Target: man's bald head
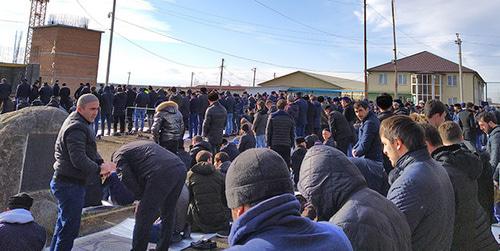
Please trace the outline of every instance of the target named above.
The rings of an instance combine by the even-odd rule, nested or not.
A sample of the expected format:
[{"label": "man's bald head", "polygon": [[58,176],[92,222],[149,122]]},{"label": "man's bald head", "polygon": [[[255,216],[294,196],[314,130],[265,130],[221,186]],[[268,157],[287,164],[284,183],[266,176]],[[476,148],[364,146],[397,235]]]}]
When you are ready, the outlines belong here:
[{"label": "man's bald head", "polygon": [[77,102],[77,107],[84,107],[88,104],[94,102],[99,101],[99,100],[95,95],[91,94],[85,94],[81,96],[80,96]]}]

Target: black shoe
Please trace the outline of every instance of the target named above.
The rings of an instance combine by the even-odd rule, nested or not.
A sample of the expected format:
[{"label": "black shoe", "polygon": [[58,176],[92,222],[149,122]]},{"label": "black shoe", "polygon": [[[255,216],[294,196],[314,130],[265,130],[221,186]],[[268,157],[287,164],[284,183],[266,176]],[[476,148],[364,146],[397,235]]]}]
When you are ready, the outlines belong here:
[{"label": "black shoe", "polygon": [[213,249],[217,248],[217,243],[211,240],[204,239],[196,242],[193,242],[191,243],[191,247],[195,249],[206,250]]},{"label": "black shoe", "polygon": [[187,239],[191,238],[191,225],[187,223],[186,224],[183,231],[182,236],[183,239]]},{"label": "black shoe", "polygon": [[175,233],[172,235],[171,242],[172,243],[177,243],[182,241],[182,239],[183,239],[181,234],[179,233]]}]

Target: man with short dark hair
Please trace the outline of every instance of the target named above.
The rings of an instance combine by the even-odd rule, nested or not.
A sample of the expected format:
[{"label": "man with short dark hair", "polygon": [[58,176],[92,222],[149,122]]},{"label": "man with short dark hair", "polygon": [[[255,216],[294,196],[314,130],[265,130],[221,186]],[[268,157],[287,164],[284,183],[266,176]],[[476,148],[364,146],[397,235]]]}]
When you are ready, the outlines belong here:
[{"label": "man with short dark hair", "polygon": [[350,145],[354,138],[353,132],[351,126],[344,115],[338,111],[333,108],[334,107],[330,105],[325,107],[325,112],[327,116],[328,120],[329,130],[331,133],[333,139],[336,143],[336,148],[343,152],[343,153],[347,155],[348,149]]},{"label": "man with short dark hair", "polygon": [[474,117],[475,112],[474,111],[474,104],[470,102],[469,101],[466,105],[466,109],[461,111],[458,115],[459,119],[459,124],[462,130],[465,143],[468,147],[470,149],[476,149],[477,131],[476,121]]},{"label": "man with short dark hair", "polygon": [[98,197],[99,204],[102,196],[99,194],[94,194],[94,190],[89,190],[95,187],[101,192],[101,181],[98,174],[105,175],[114,170],[114,166],[110,163],[105,163],[97,151],[94,133],[90,126],[95,119],[99,110],[99,100],[94,94],[84,94],[78,99],[76,111],[70,114],[66,119],[60,129],[55,145],[55,152],[54,175],[50,185],[51,190],[57,201],[58,207],[58,215],[53,238],[50,250],[71,250],[74,240],[78,235],[80,226],[82,207],[83,209],[86,199],[86,194]]},{"label": "man with short dark hair", "polygon": [[[313,251],[334,250],[342,251],[347,250],[352,250],[351,244],[341,229],[333,224],[316,222],[300,216],[300,204],[294,195],[293,183],[290,177],[288,166],[277,153],[268,149],[259,148],[247,150],[236,158],[229,169],[225,180],[227,204],[232,213],[233,221],[228,241],[230,246],[228,250],[309,250]],[[284,104],[278,105],[279,112],[284,113]]]},{"label": "man with short dark hair", "polygon": [[298,116],[296,120],[295,127],[295,132],[296,136],[305,136],[305,129],[308,123],[307,118],[308,105],[307,101],[303,99],[302,94],[301,92],[297,92],[295,95],[295,99],[294,103],[297,105],[298,109]]},{"label": "man with short dark hair", "polygon": [[392,96],[386,93],[384,93],[376,98],[376,102],[378,109],[379,107],[380,112],[378,115],[378,119],[379,119],[381,123],[383,120],[392,116],[393,115],[392,106],[393,101]]},{"label": "man with short dark hair", "polygon": [[204,119],[205,118],[205,114],[210,104],[209,104],[207,92],[207,88],[203,87],[199,89],[201,93],[198,95],[198,102],[197,107],[198,105],[199,119],[199,130],[198,135],[202,135]]},{"label": "man with short dark hair", "polygon": [[207,151],[212,152],[212,148],[210,144],[206,141],[204,141],[202,137],[198,135],[197,135],[191,140],[192,144],[191,145],[189,154],[192,160],[191,165],[187,167],[188,171],[192,166],[196,164],[196,156],[199,152],[203,150]]},{"label": "man with short dark hair", "polygon": [[437,100],[428,100],[425,105],[424,108],[424,113],[427,119],[430,124],[437,128],[441,124],[445,121],[447,110],[445,106],[441,101]]},{"label": "man with short dark hair", "polygon": [[252,129],[255,133],[256,143],[256,147],[259,148],[265,148],[266,146],[266,141],[265,136],[266,126],[268,118],[268,111],[266,108],[266,104],[267,103],[262,100],[260,100],[257,104],[257,112],[256,112],[254,121],[252,124]]},{"label": "man with short dark hair", "polygon": [[0,248],[3,250],[15,250],[36,251],[43,250],[46,239],[46,232],[44,228],[35,222],[30,209],[33,203],[33,199],[26,193],[19,193],[9,198],[6,212],[0,213]]},{"label": "man with short dark hair", "polygon": [[432,159],[425,146],[423,129],[408,117],[401,115],[396,115],[384,120],[380,127],[380,137],[384,147],[384,152],[389,158],[395,168],[394,173],[391,173],[391,185],[387,197],[405,214],[412,233],[412,249],[417,250],[450,250],[453,234],[453,226],[455,211],[455,205],[453,188],[449,178],[444,168]]},{"label": "man with short dark hair", "polygon": [[484,112],[478,115],[478,120],[479,126],[482,131],[488,135],[488,142],[485,150],[489,153],[490,157],[490,163],[492,167],[495,171],[494,176],[494,180],[497,182],[496,185],[498,187],[500,155],[500,126],[498,126],[495,115],[488,112]]},{"label": "man with short dark hair", "polygon": [[355,114],[361,122],[358,135],[358,139],[357,143],[353,146],[352,155],[355,157],[364,157],[376,161],[382,162],[382,145],[378,133],[380,125],[380,122],[373,112],[369,110],[368,102],[363,101],[357,101],[354,105]]},{"label": "man with short dark hair", "polygon": [[241,132],[242,134],[238,145],[238,149],[240,153],[241,153],[249,149],[257,147],[256,146],[256,141],[255,136],[252,131],[249,124],[246,123],[241,126]]},{"label": "man with short dark hair", "polygon": [[295,126],[294,121],[288,113],[284,111],[286,104],[287,104],[285,100],[279,100],[277,103],[277,109],[279,110],[271,114],[268,120],[266,128],[266,135],[268,147],[280,154],[287,164],[290,165],[290,152],[293,145],[295,136],[294,134],[295,130],[294,131]]},{"label": "man with short dark hair", "polygon": [[220,171],[223,175],[226,175],[228,170],[231,163],[231,161],[228,154],[224,152],[218,152],[214,157],[214,162],[216,169]]},{"label": "man with short dark hair", "polygon": [[498,250],[498,246],[491,232],[489,218],[479,203],[478,198],[478,185],[477,181],[483,169],[480,158],[461,145],[463,141],[462,133],[459,126],[454,122],[448,121],[443,123],[439,127],[439,131],[429,124],[422,124],[425,132],[426,143],[433,159],[441,163],[447,172],[453,186],[455,201],[455,215],[453,241],[451,250],[457,250],[461,249],[466,250]]},{"label": "man with short dark hair", "polygon": [[210,105],[206,111],[205,116],[203,123],[203,130],[202,135],[208,139],[208,141],[212,146],[212,151],[218,152],[219,149],[222,143],[223,131],[226,125],[227,119],[227,112],[225,108],[219,103],[219,94],[215,92],[211,92],[208,96],[208,100]]}]

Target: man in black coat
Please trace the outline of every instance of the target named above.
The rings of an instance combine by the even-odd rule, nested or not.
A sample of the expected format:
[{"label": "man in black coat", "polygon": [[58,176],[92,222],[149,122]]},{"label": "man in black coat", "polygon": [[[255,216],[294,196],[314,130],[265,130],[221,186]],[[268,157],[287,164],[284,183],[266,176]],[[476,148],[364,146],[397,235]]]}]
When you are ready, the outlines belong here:
[{"label": "man in black coat", "polygon": [[59,97],[60,93],[60,91],[59,80],[55,80],[57,81],[55,82],[53,88],[52,86],[53,92],[53,96]]},{"label": "man in black coat", "polygon": [[191,165],[188,166],[188,170],[189,169],[194,165],[196,164],[196,156],[199,152],[203,150],[207,151],[212,152],[212,149],[211,144],[203,140],[204,139],[200,136],[195,136],[192,140],[192,145],[191,145],[189,154],[191,157]]},{"label": "man in black coat", "polygon": [[233,161],[239,154],[240,153],[237,146],[234,142],[229,142],[228,140],[224,138],[222,141],[222,146],[220,150],[220,152],[223,152],[229,155],[230,161]]},{"label": "man in black coat", "polygon": [[182,99],[181,98],[181,103],[178,107],[180,113],[182,114],[183,118],[184,126],[184,130],[182,134],[182,138],[184,135],[184,131],[190,128],[189,120],[190,112],[190,100],[188,96],[187,97],[185,91],[180,91],[179,93]]},{"label": "man in black coat", "polygon": [[202,126],[204,121],[205,115],[206,110],[208,109],[209,103],[208,99],[207,90],[205,87],[201,87],[203,88],[200,88],[201,93],[198,97],[198,112],[199,121],[198,119],[199,124],[199,128],[198,135],[202,135],[203,126]]},{"label": "man in black coat", "polygon": [[3,109],[3,111],[0,111],[0,112],[4,113],[6,110],[6,106],[7,105],[3,104],[7,102],[12,91],[12,88],[5,78],[4,78],[0,80],[0,107],[4,108]]},{"label": "man in black coat", "polygon": [[197,96],[195,92],[193,92],[189,100],[189,109],[190,113],[189,120],[189,137],[193,139],[193,136],[198,135],[199,119],[198,115],[199,113],[199,101]]},{"label": "man in black coat", "polygon": [[267,143],[270,148],[282,156],[288,167],[290,164],[290,154],[291,148],[294,143],[295,133],[295,124],[292,118],[288,113],[284,111],[286,104],[286,100],[278,100],[277,105],[278,111],[271,114],[268,120],[266,128],[266,133]]},{"label": "man in black coat", "polygon": [[16,102],[19,103],[22,101],[28,102],[31,93],[31,89],[30,86],[27,82],[25,78],[17,87],[16,94]]},{"label": "man in black coat", "polygon": [[70,95],[70,90],[66,85],[66,83],[63,83],[61,88],[59,92],[60,99],[60,103],[62,107],[68,111],[73,106],[72,101]]},{"label": "man in black coat", "polygon": [[39,92],[41,101],[45,105],[49,102],[51,97],[53,96],[53,92],[52,87],[48,85],[49,84],[45,82]]},{"label": "man in black coat", "polygon": [[127,127],[127,131],[130,133],[132,131],[134,119],[134,108],[133,110],[135,99],[137,95],[136,91],[131,87],[129,85],[126,92],[127,98],[126,108],[127,106],[126,113]]},{"label": "man in black coat", "polygon": [[[122,87],[118,87],[113,99],[113,123],[114,133],[117,135],[124,133],[125,131],[125,118],[126,112],[127,98],[127,94],[123,91]],[[119,134],[118,134],[117,125],[119,121],[120,127]]]},{"label": "man in black coat", "polygon": [[176,203],[180,194],[186,178],[186,173],[185,164],[174,154],[155,143],[150,141],[136,141],[120,147],[113,155],[112,159],[116,166],[117,173],[121,180],[130,191],[134,193],[136,198],[140,200],[136,210],[132,244],[132,250],[146,250],[147,248],[151,228],[157,217],[158,212],[160,211],[161,227],[161,236],[156,248],[158,250],[168,250],[174,228],[174,223]]},{"label": "man in black coat", "polygon": [[208,139],[208,141],[212,146],[212,150],[218,151],[222,142],[223,132],[226,124],[227,118],[227,112],[225,108],[219,103],[219,94],[215,92],[211,92],[208,97],[210,104],[205,114],[205,118],[203,124],[203,130],[202,135]]},{"label": "man in black coat", "polygon": [[349,123],[343,114],[332,108],[334,107],[330,105],[325,107],[325,112],[327,116],[328,120],[329,130],[332,136],[336,143],[336,148],[342,152],[347,155],[348,148],[350,143],[352,142],[354,137],[353,132]]},{"label": "man in black coat", "polygon": [[113,108],[113,102],[114,96],[112,92],[111,91],[110,86],[105,86],[103,92],[100,96],[101,116],[101,135],[105,136],[105,126],[106,124],[108,128],[108,132],[106,135],[110,135],[111,133],[112,116]]},{"label": "man in black coat", "polygon": [[476,146],[477,134],[477,128],[476,121],[474,117],[474,104],[470,102],[469,101],[466,105],[466,109],[459,112],[458,114],[459,120],[459,124],[463,132],[464,141],[472,146]]}]

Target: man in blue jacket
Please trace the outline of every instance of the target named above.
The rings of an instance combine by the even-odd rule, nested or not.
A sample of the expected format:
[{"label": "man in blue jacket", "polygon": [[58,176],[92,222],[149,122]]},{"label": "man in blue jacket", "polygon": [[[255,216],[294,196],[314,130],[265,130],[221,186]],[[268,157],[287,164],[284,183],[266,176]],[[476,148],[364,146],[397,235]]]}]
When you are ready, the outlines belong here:
[{"label": "man in blue jacket", "polygon": [[369,106],[367,102],[363,101],[357,101],[354,105],[355,114],[362,123],[360,129],[359,127],[358,139],[357,143],[353,146],[352,155],[355,157],[364,157],[376,161],[382,162],[382,145],[378,133],[380,125],[380,122],[377,117],[373,112],[369,110]]},{"label": "man in blue jacket", "polygon": [[229,250],[353,250],[350,242],[342,230],[333,224],[325,223],[317,223],[300,216],[300,204],[295,197],[292,182],[287,165],[277,153],[269,149],[250,149],[240,154],[232,163],[227,173],[225,182],[227,203],[232,212],[233,222],[228,241],[230,246]]}]

